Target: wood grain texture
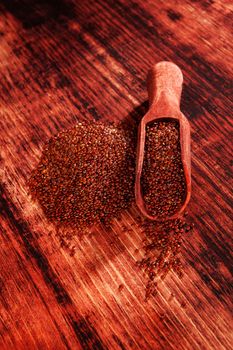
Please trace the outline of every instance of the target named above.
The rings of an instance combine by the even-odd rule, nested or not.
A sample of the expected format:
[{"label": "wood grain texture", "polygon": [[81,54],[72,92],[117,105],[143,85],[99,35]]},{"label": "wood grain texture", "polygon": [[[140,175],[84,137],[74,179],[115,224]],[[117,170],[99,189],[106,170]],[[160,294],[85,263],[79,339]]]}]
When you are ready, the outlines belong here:
[{"label": "wood grain texture", "polygon": [[[0,349],[8,349],[228,349],[232,349],[232,285],[231,264],[232,242],[231,238],[232,222],[232,148],[229,142],[232,138],[232,75],[233,71],[232,28],[232,1],[210,0],[159,1],[145,0],[84,0],[80,1],[58,0],[37,1],[29,0],[2,0],[0,4],[0,116],[1,166],[1,188],[0,321]],[[54,134],[80,120],[121,120],[126,118],[139,120],[147,109],[146,75],[150,66],[162,60],[172,60],[183,70],[184,80],[181,109],[190,121],[192,130],[192,198],[188,209],[196,227],[194,232],[186,237],[182,251],[186,275],[180,280],[172,273],[159,285],[159,295],[144,303],[145,278],[134,262],[142,256],[142,235],[133,218],[133,210],[124,214],[122,220],[115,220],[112,230],[96,227],[91,234],[73,242],[77,252],[72,256],[61,247],[53,226],[47,222],[39,206],[32,202],[27,192],[26,181],[39,159],[43,145]],[[130,234],[125,232],[125,225],[131,230]]]}]

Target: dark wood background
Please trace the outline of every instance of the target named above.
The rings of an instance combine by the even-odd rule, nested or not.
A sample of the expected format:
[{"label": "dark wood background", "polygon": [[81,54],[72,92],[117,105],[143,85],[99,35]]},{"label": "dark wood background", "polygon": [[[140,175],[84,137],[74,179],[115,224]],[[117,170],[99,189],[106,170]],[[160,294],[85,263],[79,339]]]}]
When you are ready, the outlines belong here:
[{"label": "dark wood background", "polygon": [[[232,183],[232,75],[233,71],[232,28],[232,1],[226,0],[127,0],[40,0],[0,0],[0,92],[1,189],[0,320],[0,349],[217,349],[232,349],[232,279],[231,275]],[[85,236],[81,241],[75,238],[72,243],[76,251],[74,257],[61,247],[53,226],[47,222],[39,206],[32,202],[27,192],[26,181],[39,159],[43,145],[54,134],[82,119],[120,121],[126,118],[140,119],[147,107],[146,74],[151,65],[162,60],[171,60],[180,66],[184,75],[184,88],[182,98],[182,110],[190,121],[192,129],[192,161],[193,189],[189,212],[196,229],[186,237],[182,250],[185,274],[181,280],[172,272],[159,286],[159,294],[145,303],[145,278],[135,263],[142,255],[142,238],[130,212],[124,214],[122,220],[115,220],[113,232],[95,228],[92,235]],[[131,227],[130,235],[124,231],[123,226]]]}]

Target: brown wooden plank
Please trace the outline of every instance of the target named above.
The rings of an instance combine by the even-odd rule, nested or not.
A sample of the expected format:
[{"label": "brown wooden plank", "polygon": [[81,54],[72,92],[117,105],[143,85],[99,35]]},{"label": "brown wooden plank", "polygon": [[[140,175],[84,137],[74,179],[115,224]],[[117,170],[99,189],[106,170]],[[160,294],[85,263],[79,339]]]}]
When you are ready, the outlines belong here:
[{"label": "brown wooden plank", "polygon": [[[216,349],[230,349],[232,345],[232,281],[231,268],[232,246],[232,148],[229,141],[232,137],[232,25],[232,5],[230,1],[185,0],[181,2],[138,0],[59,1],[3,0],[0,5],[0,109],[1,177],[1,212],[0,297],[1,307],[0,344],[3,349]],[[145,303],[144,298],[146,281],[136,262],[142,255],[142,235],[135,221],[134,208],[114,222],[112,231],[98,226],[80,241],[76,236],[72,243],[77,250],[73,257],[61,245],[53,226],[47,222],[41,209],[31,199],[27,192],[26,181],[39,159],[43,145],[54,134],[80,120],[108,120],[139,119],[147,109],[146,74],[151,65],[164,59],[173,61],[183,69],[185,82],[182,98],[182,111],[190,119],[192,130],[193,189],[189,212],[195,226],[195,231],[186,237],[182,250],[185,272],[181,280],[172,272],[159,286],[159,294]],[[132,231],[127,234],[125,226]]]}]

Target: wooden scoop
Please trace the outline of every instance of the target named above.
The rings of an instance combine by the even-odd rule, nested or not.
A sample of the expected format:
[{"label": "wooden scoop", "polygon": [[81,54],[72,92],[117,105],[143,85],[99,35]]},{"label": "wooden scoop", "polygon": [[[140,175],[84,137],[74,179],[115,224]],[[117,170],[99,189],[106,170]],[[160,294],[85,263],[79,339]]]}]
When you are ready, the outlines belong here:
[{"label": "wooden scoop", "polygon": [[[164,61],[154,65],[148,74],[147,82],[148,84],[149,106],[149,110],[141,120],[138,131],[137,157],[136,162],[136,174],[135,191],[136,203],[142,214],[149,219],[162,221],[179,217],[186,207],[190,199],[191,191],[191,165],[190,142],[190,126],[188,121],[184,115],[180,112],[180,101],[182,89],[183,77],[182,73],[178,66],[173,63]],[[149,214],[146,209],[141,188],[141,177],[143,165],[145,141],[146,127],[147,124],[155,121],[162,121],[165,119],[176,119],[179,123],[181,153],[181,157],[186,183],[186,195],[182,206],[176,213],[169,217],[161,219],[150,215]]]}]

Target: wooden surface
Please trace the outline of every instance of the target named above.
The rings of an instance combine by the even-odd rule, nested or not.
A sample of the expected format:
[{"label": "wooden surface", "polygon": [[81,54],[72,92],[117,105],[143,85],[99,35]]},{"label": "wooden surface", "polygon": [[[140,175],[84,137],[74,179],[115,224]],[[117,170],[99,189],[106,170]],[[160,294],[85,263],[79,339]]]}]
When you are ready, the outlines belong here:
[{"label": "wooden surface", "polygon": [[[1,176],[1,198],[0,311],[0,349],[217,349],[232,349],[232,279],[231,275],[232,183],[232,150],[230,142],[232,138],[232,32],[232,2],[227,0],[187,0],[181,1],[125,0],[83,0],[79,1],[57,0],[44,1],[24,0],[1,0],[0,5],[0,105]],[[43,145],[50,136],[80,120],[88,119],[117,121],[127,118],[140,119],[147,109],[146,74],[151,65],[162,60],[171,60],[180,66],[184,75],[184,89],[182,97],[182,111],[189,118],[192,129],[192,171],[193,189],[189,212],[195,226],[194,232],[186,237],[182,250],[185,273],[180,281],[173,272],[159,285],[159,294],[145,303],[145,278],[135,263],[142,255],[142,236],[134,223],[132,212],[124,214],[122,220],[115,220],[113,231],[95,228],[93,234],[72,242],[77,251],[73,257],[62,247],[53,227],[48,223],[38,205],[32,202],[27,192],[26,181],[39,159]],[[125,232],[122,225],[132,227],[130,234]]]}]

